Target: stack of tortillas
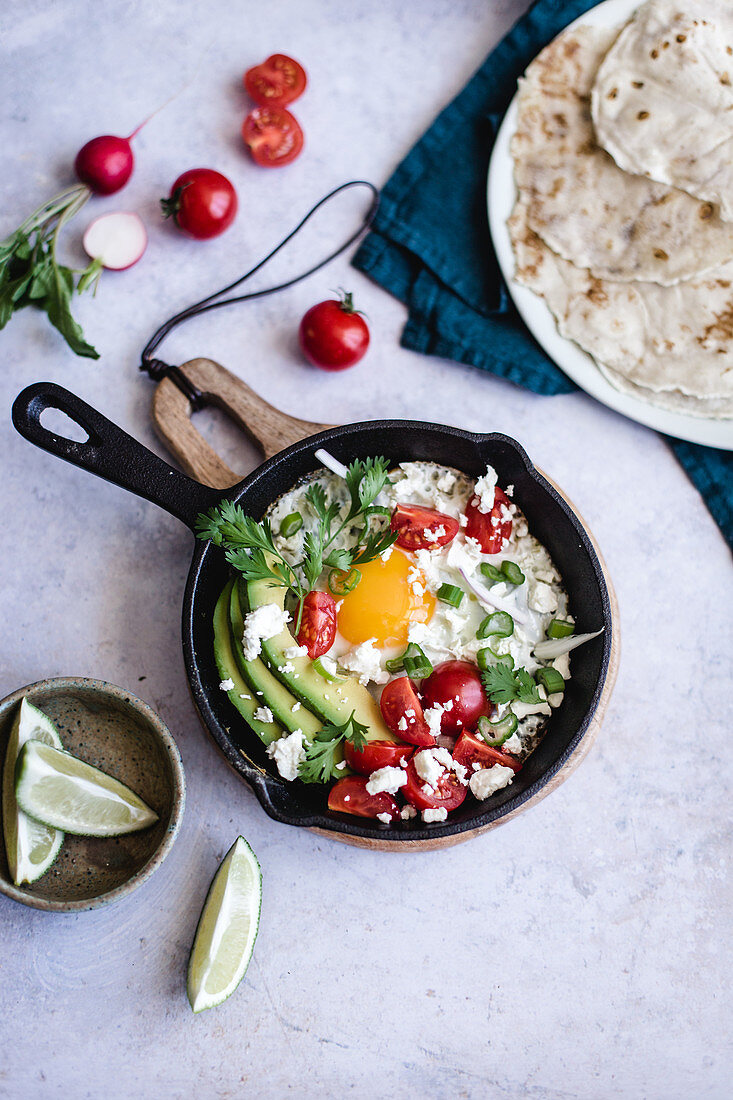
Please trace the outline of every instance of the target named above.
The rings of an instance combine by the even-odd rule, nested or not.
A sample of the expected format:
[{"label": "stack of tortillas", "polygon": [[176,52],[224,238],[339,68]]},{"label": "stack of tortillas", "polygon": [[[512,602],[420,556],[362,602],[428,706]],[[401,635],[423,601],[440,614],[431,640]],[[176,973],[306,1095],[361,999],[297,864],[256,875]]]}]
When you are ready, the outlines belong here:
[{"label": "stack of tortillas", "polygon": [[614,387],[662,407],[710,418],[733,418],[733,3],[729,0],[686,0],[683,13],[680,0],[649,0],[620,31],[584,26],[562,33],[533,61],[520,85],[518,126],[512,142],[518,198],[509,225],[516,258],[516,278],[545,299],[563,335],[587,350]]}]

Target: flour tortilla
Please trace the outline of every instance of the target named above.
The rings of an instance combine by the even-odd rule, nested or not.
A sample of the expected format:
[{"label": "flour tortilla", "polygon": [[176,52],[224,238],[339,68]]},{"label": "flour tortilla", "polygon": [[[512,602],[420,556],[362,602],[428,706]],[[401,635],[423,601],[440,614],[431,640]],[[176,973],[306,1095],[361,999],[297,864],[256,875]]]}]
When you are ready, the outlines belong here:
[{"label": "flour tortilla", "polygon": [[598,140],[622,169],[680,188],[698,198],[719,205],[723,219],[733,220],[733,4],[725,0],[650,0],[625,27],[599,67],[591,96],[592,116]]},{"label": "flour tortilla", "polygon": [[721,419],[733,417],[733,260],[706,275],[668,288],[652,283],[622,283],[596,278],[587,268],[578,268],[552,251],[529,225],[529,200],[520,196],[508,224],[516,258],[516,280],[544,298],[557,321],[559,332],[589,352],[611,384],[652,404],[696,416]]},{"label": "flour tortilla", "polygon": [[520,85],[518,126],[512,142],[517,187],[527,197],[529,226],[560,256],[599,277],[623,281],[654,281],[666,287],[716,267],[733,257],[733,223],[723,222],[710,203],[700,202],[684,192],[620,170],[613,158],[596,144],[590,112],[590,92],[600,63],[613,41],[616,32],[600,28],[582,27],[562,33],[533,61]]}]

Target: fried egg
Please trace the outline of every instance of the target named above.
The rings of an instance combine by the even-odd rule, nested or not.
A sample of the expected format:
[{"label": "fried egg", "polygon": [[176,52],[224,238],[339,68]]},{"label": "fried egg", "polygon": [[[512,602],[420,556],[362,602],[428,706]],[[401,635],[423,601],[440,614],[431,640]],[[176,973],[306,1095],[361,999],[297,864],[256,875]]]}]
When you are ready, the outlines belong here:
[{"label": "fried egg", "polygon": [[428,591],[425,579],[407,555],[396,549],[359,567],[361,578],[357,586],[340,600],[337,620],[339,633],[349,644],[356,645],[372,639],[377,647],[394,647],[406,645],[411,624],[429,624],[435,609],[435,597]]}]

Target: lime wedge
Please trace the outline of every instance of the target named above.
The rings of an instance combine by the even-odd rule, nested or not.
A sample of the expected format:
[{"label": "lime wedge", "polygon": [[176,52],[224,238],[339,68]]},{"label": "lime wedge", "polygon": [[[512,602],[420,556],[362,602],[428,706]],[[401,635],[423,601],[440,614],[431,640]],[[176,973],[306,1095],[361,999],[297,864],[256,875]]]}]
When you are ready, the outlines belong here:
[{"label": "lime wedge", "polygon": [[261,905],[261,872],[259,864],[249,844],[240,836],[226,855],[212,881],[198,924],[189,960],[187,983],[188,998],[194,1013],[219,1005],[234,992],[244,975],[251,958],[258,930]]},{"label": "lime wedge", "polygon": [[152,825],[159,818],[134,792],[117,780],[68,753],[49,746],[38,740],[29,740],[21,750],[16,770],[15,794],[19,806],[30,816],[43,823],[76,835],[106,837],[137,831]]},{"label": "lime wedge", "polygon": [[50,868],[57,856],[64,839],[63,832],[38,822],[29,817],[18,807],[14,791],[16,762],[20,751],[26,742],[33,739],[62,750],[62,744],[54,725],[48,717],[24,698],[21,703],[12,726],[7,746],[3,771],[2,794],[2,815],[4,839],[10,873],[15,885],[35,882]]}]

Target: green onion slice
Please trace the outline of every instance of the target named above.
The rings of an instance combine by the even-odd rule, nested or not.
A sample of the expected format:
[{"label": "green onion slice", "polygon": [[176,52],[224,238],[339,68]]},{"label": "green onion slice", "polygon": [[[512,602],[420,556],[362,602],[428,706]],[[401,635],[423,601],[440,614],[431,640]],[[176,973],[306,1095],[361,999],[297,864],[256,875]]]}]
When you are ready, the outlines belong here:
[{"label": "green onion slice", "polygon": [[404,670],[410,678],[422,679],[430,675],[433,670],[432,664],[426,656],[420,646],[414,643],[410,643],[405,651],[401,656],[385,661],[387,670],[391,672],[399,672]]},{"label": "green onion slice", "polygon": [[391,516],[391,511],[388,507],[375,505],[369,505],[364,511],[366,516],[379,515]]},{"label": "green onion slice", "polygon": [[280,525],[280,535],[286,538],[291,536],[301,529],[303,522],[301,514],[297,512],[292,512],[283,519]]},{"label": "green onion slice", "polygon": [[568,621],[557,619],[553,619],[550,623],[547,630],[547,634],[549,638],[558,639],[567,637],[573,634],[575,630],[575,624]]},{"label": "green onion slice", "polygon": [[353,566],[347,573],[345,570],[333,570],[329,573],[328,580],[328,587],[332,594],[336,596],[345,596],[356,588],[361,579],[361,571]]},{"label": "green onion slice", "polygon": [[448,583],[442,583],[437,592],[437,598],[443,602],[449,604],[455,608],[459,607],[462,601],[464,594],[463,590],[459,587]]},{"label": "green onion slice", "polygon": [[511,615],[503,611],[499,611],[489,614],[481,623],[477,632],[478,639],[485,639],[491,636],[504,637],[510,637],[514,631],[514,621]]},{"label": "green onion slice", "polygon": [[312,661],[313,667],[327,682],[334,682],[339,681],[344,678],[339,676],[336,671],[336,663],[332,658],[324,657],[326,658],[319,657]]},{"label": "green onion slice", "polygon": [[511,654],[497,654],[491,647],[487,647],[478,651],[476,655],[477,664],[481,670],[485,670],[493,665],[500,664],[506,665],[510,669],[514,669],[514,659]]},{"label": "green onion slice", "polygon": [[480,565],[480,571],[489,582],[490,585],[505,581],[506,578],[501,569],[496,567],[489,563],[485,562]]},{"label": "green onion slice", "polygon": [[536,672],[535,677],[536,681],[542,685],[548,695],[565,691],[565,681],[561,674],[555,669],[551,667],[542,667]]},{"label": "green onion slice", "polygon": [[525,577],[522,571],[516,563],[509,560],[503,560],[501,567],[501,571],[507,581],[514,586],[518,586],[524,583]]},{"label": "green onion slice", "polygon": [[484,716],[480,717],[478,721],[478,731],[482,736],[485,743],[491,747],[500,747],[517,730],[518,720],[514,713],[509,712],[501,719],[496,722],[492,722]]}]

